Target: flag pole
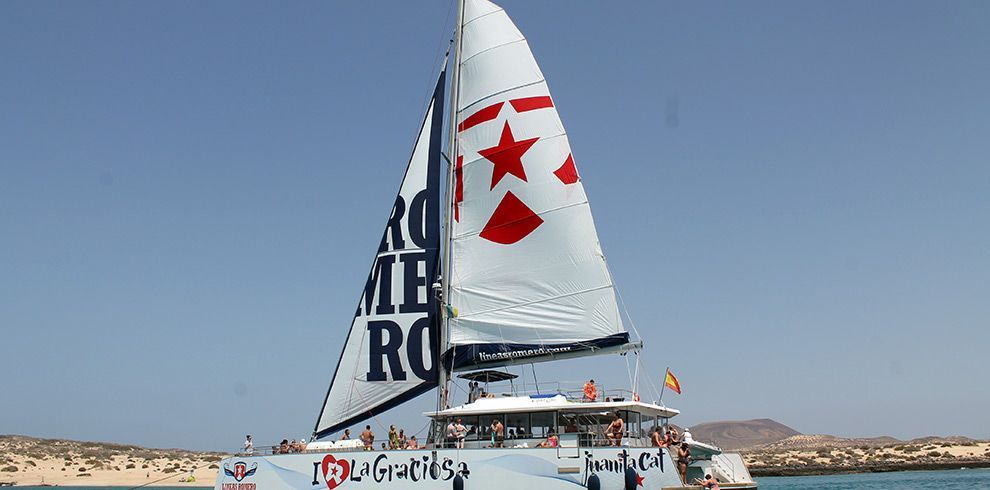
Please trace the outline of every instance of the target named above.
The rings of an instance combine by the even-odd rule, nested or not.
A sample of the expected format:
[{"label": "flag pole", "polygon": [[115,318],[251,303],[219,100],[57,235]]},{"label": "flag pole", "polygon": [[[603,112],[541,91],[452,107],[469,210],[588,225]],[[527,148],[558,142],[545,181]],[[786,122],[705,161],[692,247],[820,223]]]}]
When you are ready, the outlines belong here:
[{"label": "flag pole", "polygon": [[667,375],[669,372],[669,367],[667,367],[665,371],[665,374],[662,381],[662,386],[659,399],[658,402],[659,405],[664,406],[662,403],[662,398],[667,382]]}]

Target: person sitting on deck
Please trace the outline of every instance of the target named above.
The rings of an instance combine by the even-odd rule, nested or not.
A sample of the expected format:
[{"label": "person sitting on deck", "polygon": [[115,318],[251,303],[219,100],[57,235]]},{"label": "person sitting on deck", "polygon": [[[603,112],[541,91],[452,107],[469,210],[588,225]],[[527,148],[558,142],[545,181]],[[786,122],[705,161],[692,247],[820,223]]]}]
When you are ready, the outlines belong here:
[{"label": "person sitting on deck", "polygon": [[584,384],[583,393],[583,401],[588,402],[592,402],[596,401],[597,397],[597,391],[593,378]]},{"label": "person sitting on deck", "polygon": [[278,454],[285,454],[289,453],[290,447],[289,448],[289,443],[287,439],[283,439],[279,445]]},{"label": "person sitting on deck", "polygon": [[349,440],[350,438],[350,431],[349,429],[345,429],[342,436],[339,439],[339,441]]},{"label": "person sitting on deck", "polygon": [[624,422],[617,412],[613,417],[613,420],[608,427],[605,435],[609,442],[609,446],[621,446],[621,441],[623,436],[624,426]]},{"label": "person sitting on deck", "polygon": [[298,445],[298,452],[303,452],[306,450],[307,446],[307,442],[305,437],[304,437],[299,440]]},{"label": "person sitting on deck", "polygon": [[706,474],[704,479],[698,478],[695,479],[695,483],[700,485],[709,490],[719,490],[720,488],[718,481],[710,474]]},{"label": "person sitting on deck", "polygon": [[537,447],[544,448],[554,448],[558,447],[559,443],[559,438],[555,432],[551,430],[548,435],[547,440],[537,445]]},{"label": "person sitting on deck", "polygon": [[289,444],[289,452],[291,453],[295,453],[300,451],[299,446],[296,440],[292,440]]},{"label": "person sitting on deck", "polygon": [[419,447],[417,439],[415,435],[411,436],[406,447],[406,449],[412,450],[416,450],[420,448]]},{"label": "person sitting on deck", "polygon": [[371,429],[370,425],[366,425],[366,429],[360,434],[360,439],[364,445],[366,451],[373,451],[374,434]]}]

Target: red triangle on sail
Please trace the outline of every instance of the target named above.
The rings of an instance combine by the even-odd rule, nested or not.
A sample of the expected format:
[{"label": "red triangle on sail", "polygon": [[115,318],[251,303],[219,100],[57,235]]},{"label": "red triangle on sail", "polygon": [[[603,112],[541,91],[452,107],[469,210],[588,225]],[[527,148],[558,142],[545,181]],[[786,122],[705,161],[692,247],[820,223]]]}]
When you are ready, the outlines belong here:
[{"label": "red triangle on sail", "polygon": [[572,155],[570,153],[567,158],[560,168],[559,168],[552,173],[563,183],[566,185],[573,184],[579,181],[580,179],[577,172]]},{"label": "red triangle on sail", "polygon": [[493,242],[507,245],[516,243],[527,236],[543,223],[543,220],[511,192],[507,192],[480,234],[482,238]]}]

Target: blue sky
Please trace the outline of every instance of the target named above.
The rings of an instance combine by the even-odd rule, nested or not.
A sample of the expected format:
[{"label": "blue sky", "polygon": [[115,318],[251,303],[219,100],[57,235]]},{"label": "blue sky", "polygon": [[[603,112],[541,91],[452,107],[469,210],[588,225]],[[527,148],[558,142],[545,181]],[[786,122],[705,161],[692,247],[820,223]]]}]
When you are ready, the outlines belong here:
[{"label": "blue sky", "polygon": [[[0,432],[161,445],[230,450],[250,431],[262,442],[309,435],[410,150],[452,23],[451,1],[365,3],[355,2],[1,2],[0,9],[0,364],[3,374]],[[683,410],[679,423],[770,417],[804,432],[853,436],[955,434],[989,438],[986,349],[990,342],[990,100],[990,5],[985,2],[641,2],[619,8],[609,3],[506,0],[503,4],[529,39],[566,125],[613,274],[644,342],[647,373],[657,379],[669,364],[686,390],[664,401]],[[595,378],[611,385],[629,384],[621,358],[538,366],[541,380]],[[428,395],[378,419],[417,431],[432,401]]]}]

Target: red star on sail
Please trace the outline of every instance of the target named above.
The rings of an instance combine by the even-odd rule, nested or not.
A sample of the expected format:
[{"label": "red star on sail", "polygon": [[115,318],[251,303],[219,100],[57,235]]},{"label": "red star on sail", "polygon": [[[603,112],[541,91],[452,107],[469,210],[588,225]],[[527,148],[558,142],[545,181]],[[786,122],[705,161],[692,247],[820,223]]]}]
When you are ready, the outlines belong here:
[{"label": "red star on sail", "polygon": [[506,174],[511,174],[522,180],[527,181],[521,158],[539,138],[534,138],[516,141],[507,120],[504,125],[498,145],[478,152],[482,156],[494,163],[490,190],[494,188]]}]

